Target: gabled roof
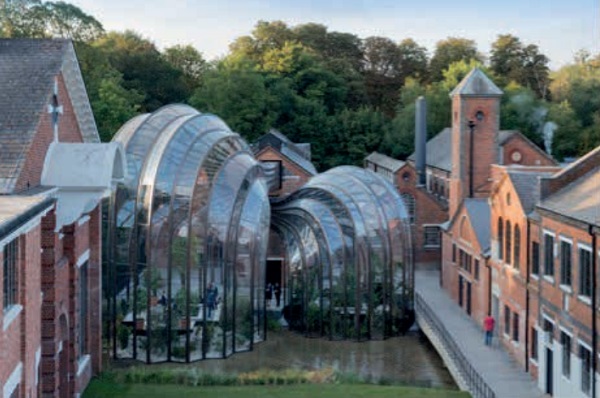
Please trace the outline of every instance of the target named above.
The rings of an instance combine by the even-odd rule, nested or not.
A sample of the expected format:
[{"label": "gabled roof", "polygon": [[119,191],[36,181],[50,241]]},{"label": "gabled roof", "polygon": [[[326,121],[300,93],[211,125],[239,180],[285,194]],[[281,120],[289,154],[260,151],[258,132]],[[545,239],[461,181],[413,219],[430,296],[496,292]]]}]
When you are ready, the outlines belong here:
[{"label": "gabled roof", "polygon": [[587,173],[540,202],[539,207],[568,217],[592,225],[600,226],[600,165]]},{"label": "gabled roof", "polygon": [[481,249],[481,253],[488,256],[491,245],[490,239],[491,239],[490,231],[491,215],[490,206],[487,198],[466,198],[462,203],[459,209],[449,221],[441,225],[442,229],[447,231],[451,229],[453,224],[462,217],[459,217],[462,208],[464,208]]},{"label": "gabled roof", "polygon": [[310,144],[307,143],[299,144],[294,143],[282,133],[272,128],[268,133],[260,137],[255,144],[252,145],[255,154],[259,153],[263,148],[270,146],[278,151],[307,172],[312,175],[316,175],[318,172],[310,160],[311,153]]},{"label": "gabled roof", "polygon": [[503,94],[502,90],[497,87],[479,68],[473,68],[465,77],[454,89],[450,94],[450,98],[457,95],[466,96],[478,96],[489,97],[502,96]]},{"label": "gabled roof", "polygon": [[[85,142],[99,142],[99,137],[85,89],[72,43],[68,40],[58,39],[0,39],[0,193],[11,193],[20,173],[30,146],[35,136],[40,118],[47,109],[53,90],[55,76],[62,73],[73,108],[74,112]],[[64,99],[59,99],[59,104],[64,103]]]},{"label": "gabled roof", "polygon": [[538,171],[534,172],[523,171],[512,169],[508,169],[507,174],[510,179],[522,205],[524,213],[528,214],[533,211],[540,198],[540,177],[546,177],[552,175],[554,172],[542,172]]},{"label": "gabled roof", "polygon": [[[439,133],[426,142],[426,166],[433,167],[450,172],[452,167],[451,144],[451,128],[445,128]],[[415,161],[416,154],[414,153],[408,157],[408,160]]]},{"label": "gabled roof", "polygon": [[468,198],[464,200],[464,205],[469,217],[470,222],[480,245],[482,253],[484,253],[489,250],[491,237],[490,234],[491,213],[489,204],[487,199],[480,199]]},{"label": "gabled roof", "polygon": [[371,162],[389,170],[393,173],[397,172],[403,165],[404,167],[405,162],[395,159],[383,154],[377,152],[373,152],[364,159]]},{"label": "gabled roof", "polygon": [[[437,168],[451,173],[452,165],[451,140],[452,131],[448,126],[435,136],[426,142],[426,166]],[[516,130],[500,130],[498,137],[498,142],[501,147],[514,137],[521,137],[536,150],[554,162],[556,162],[532,142],[526,138],[523,134]],[[416,154],[414,152],[407,158],[414,163]]]}]

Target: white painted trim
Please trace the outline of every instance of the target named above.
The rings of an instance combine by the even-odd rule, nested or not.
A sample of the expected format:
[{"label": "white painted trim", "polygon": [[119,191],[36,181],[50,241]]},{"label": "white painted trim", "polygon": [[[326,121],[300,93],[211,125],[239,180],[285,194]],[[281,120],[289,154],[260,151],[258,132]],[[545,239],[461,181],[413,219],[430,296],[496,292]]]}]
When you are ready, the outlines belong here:
[{"label": "white painted trim", "polygon": [[571,286],[570,285],[560,284],[559,286],[562,291],[566,293],[571,294],[573,293],[573,290]]},{"label": "white painted trim", "polygon": [[41,346],[36,350],[35,357],[35,385],[37,386],[39,383],[39,368],[41,361]]},{"label": "white painted trim", "polygon": [[539,281],[539,276],[540,275],[531,273],[530,276],[533,279],[537,281]]},{"label": "white painted trim", "polygon": [[[553,327],[557,325],[556,324],[554,320],[550,317],[544,313],[542,313],[542,317],[543,319],[548,321],[548,322],[552,323]],[[545,329],[544,331],[543,329],[543,325],[540,325],[539,327],[539,331],[543,332],[541,333],[546,333]]]},{"label": "white painted trim", "polygon": [[590,305],[591,305],[591,298],[587,296],[579,295],[578,294],[577,299],[580,301],[585,304]]},{"label": "white painted trim", "polygon": [[543,275],[543,279],[547,282],[552,284],[553,286],[555,282],[555,280],[553,276]]},{"label": "white painted trim", "polygon": [[25,234],[33,229],[37,226],[41,224],[41,219],[51,210],[53,206],[49,206],[46,210],[41,213],[39,213],[20,227],[15,230],[8,235],[7,235],[0,240],[0,251],[9,243],[21,235]]},{"label": "white painted trim", "polygon": [[6,331],[12,322],[16,319],[23,309],[23,306],[19,304],[15,304],[10,307],[4,314],[3,323],[3,331]]},{"label": "white painted trim", "polygon": [[581,243],[579,241],[577,245],[578,249],[582,249],[586,251],[590,252],[591,255],[593,252],[591,245],[585,243]]},{"label": "white painted trim", "polygon": [[554,238],[556,238],[556,234],[555,233],[550,231],[550,230],[543,229],[543,235],[549,235],[553,237]]},{"label": "white painted trim", "polygon": [[566,237],[562,235],[559,235],[559,241],[568,243],[572,245],[573,245],[573,239],[571,238]]},{"label": "white painted trim", "polygon": [[569,331],[563,327],[559,325],[559,331],[560,331],[566,334],[567,335],[568,335],[572,340],[573,336],[572,332]]},{"label": "white painted trim", "polygon": [[583,341],[579,339],[577,339],[578,345],[580,345],[584,347],[591,352],[592,352],[592,349],[588,344]]},{"label": "white painted trim", "polygon": [[6,397],[10,397],[10,396],[21,382],[23,365],[20,361],[9,377],[4,385],[3,390],[3,396]]},{"label": "white painted trim", "polygon": [[58,353],[62,352],[63,346],[63,342],[61,339],[61,342],[60,340],[57,348],[57,352],[55,353],[60,354]]},{"label": "white painted trim", "polygon": [[77,220],[77,225],[80,226],[84,224],[90,220],[90,216],[86,214],[79,218],[78,222]]},{"label": "white painted trim", "polygon": [[80,256],[79,257],[76,264],[79,269],[85,262],[89,260],[90,254],[90,249],[88,249]]},{"label": "white painted trim", "polygon": [[90,362],[90,356],[91,355],[87,354],[79,358],[78,363],[78,369],[76,375],[78,377],[82,374],[85,369],[89,366]]}]

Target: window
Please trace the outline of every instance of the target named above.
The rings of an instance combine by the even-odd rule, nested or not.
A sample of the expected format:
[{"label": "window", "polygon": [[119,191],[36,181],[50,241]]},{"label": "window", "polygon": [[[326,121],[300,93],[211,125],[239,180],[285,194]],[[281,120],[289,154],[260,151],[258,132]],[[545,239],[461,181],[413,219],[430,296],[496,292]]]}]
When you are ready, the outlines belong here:
[{"label": "window", "polygon": [[579,294],[583,296],[591,297],[592,285],[591,276],[592,278],[591,265],[591,252],[588,250],[583,248],[579,248],[579,271],[580,279]]},{"label": "window", "polygon": [[456,248],[456,244],[453,244],[452,247],[452,262],[456,263],[456,252],[457,252]]},{"label": "window", "polygon": [[562,373],[566,378],[570,378],[571,370],[571,360],[570,356],[571,350],[571,336],[561,331],[561,336],[560,340],[562,347]]},{"label": "window", "polygon": [[499,217],[497,226],[498,232],[498,249],[497,247],[498,253],[498,257],[501,261],[503,259],[504,241],[504,226],[502,218],[500,218]]},{"label": "window", "polygon": [[87,333],[88,304],[88,262],[86,261],[79,267],[79,286],[80,284],[79,293],[79,358],[87,353],[86,347]]},{"label": "window", "polygon": [[424,247],[440,247],[440,226],[424,226]]},{"label": "window", "polygon": [[409,218],[410,225],[415,223],[415,209],[416,205],[415,203],[415,199],[413,195],[407,193],[403,193],[401,196],[404,202]]},{"label": "window", "polygon": [[510,335],[510,325],[511,327],[510,319],[511,311],[510,313],[510,308],[507,306],[505,306],[504,317],[504,332],[506,335]]},{"label": "window", "polygon": [[531,329],[531,342],[530,355],[531,359],[536,360],[538,359],[538,335],[537,331],[533,326]]},{"label": "window", "polygon": [[3,253],[3,270],[4,274],[3,285],[3,308],[5,311],[14,305],[18,303],[18,237],[8,243],[4,248]]},{"label": "window", "polygon": [[269,189],[271,192],[279,190],[282,188],[282,162],[277,160],[270,160],[268,161],[261,161],[261,163]]},{"label": "window", "polygon": [[554,275],[554,265],[553,261],[554,253],[554,236],[547,234],[545,234],[544,239],[544,274],[553,277]]},{"label": "window", "polygon": [[512,337],[513,341],[518,343],[519,341],[519,314],[515,312],[514,314],[513,312],[513,333]]},{"label": "window", "polygon": [[546,337],[548,344],[552,345],[554,335],[553,334],[554,329],[554,325],[550,320],[546,319],[544,319],[544,332],[546,333]]},{"label": "window", "polygon": [[480,273],[479,266],[480,264],[478,259],[474,260],[474,271],[475,279],[478,280],[480,279]]},{"label": "window", "polygon": [[572,256],[572,247],[571,243],[567,241],[561,240],[560,250],[561,278],[561,285],[571,286],[571,270],[572,266],[571,262]]},{"label": "window", "polygon": [[521,241],[520,233],[520,227],[517,225],[515,225],[514,230],[514,257],[513,266],[517,269],[521,268],[520,267],[520,239]]},{"label": "window", "polygon": [[472,272],[472,256],[461,249],[459,249],[459,263],[460,267],[464,269],[470,273]]},{"label": "window", "polygon": [[511,231],[511,225],[509,221],[506,221],[506,228],[505,235],[506,233],[505,242],[505,248],[506,246],[505,254],[504,258],[505,258],[506,263],[510,264],[511,262],[511,246],[512,242]]},{"label": "window", "polygon": [[591,379],[592,375],[591,371],[592,365],[592,360],[591,351],[584,346],[580,344],[579,347],[581,362],[581,391],[587,395],[591,395]]},{"label": "window", "polygon": [[540,257],[540,246],[538,242],[532,242],[532,254],[531,252],[532,258],[531,260],[532,264],[532,268],[531,273],[534,275],[539,275]]}]

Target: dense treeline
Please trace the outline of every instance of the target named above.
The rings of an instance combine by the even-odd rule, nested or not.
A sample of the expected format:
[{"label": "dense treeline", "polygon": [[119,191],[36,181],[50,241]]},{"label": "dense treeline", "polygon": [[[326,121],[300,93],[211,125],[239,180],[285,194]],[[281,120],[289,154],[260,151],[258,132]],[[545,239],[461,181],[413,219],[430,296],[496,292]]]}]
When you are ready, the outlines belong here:
[{"label": "dense treeline", "polygon": [[125,121],[138,113],[152,111],[167,103],[186,102],[200,110],[217,114],[250,142],[273,126],[295,141],[313,143],[313,160],[321,170],[340,164],[360,164],[364,156],[375,149],[401,159],[413,151],[414,101],[421,94],[428,99],[428,131],[431,136],[450,124],[450,100],[447,94],[473,66],[480,66],[505,92],[502,102],[501,129],[518,129],[543,148],[544,136],[553,133],[552,152],[559,159],[583,154],[600,143],[600,58],[580,51],[572,63],[553,73],[548,68],[549,61],[536,45],[524,43],[514,35],[498,35],[487,58],[479,52],[473,40],[452,37],[439,41],[430,58],[427,50],[410,37],[399,42],[383,37],[360,38],[350,33],[330,31],[326,26],[310,23],[291,27],[279,21],[257,23],[250,35],[237,38],[230,46],[228,56],[208,63],[193,46],[179,45],[159,51],[153,42],[134,32],[105,32],[100,22],[71,4],[36,0],[15,0],[3,3],[0,16],[0,34],[4,37],[71,37],[75,43],[89,95],[102,139],[107,141]]}]

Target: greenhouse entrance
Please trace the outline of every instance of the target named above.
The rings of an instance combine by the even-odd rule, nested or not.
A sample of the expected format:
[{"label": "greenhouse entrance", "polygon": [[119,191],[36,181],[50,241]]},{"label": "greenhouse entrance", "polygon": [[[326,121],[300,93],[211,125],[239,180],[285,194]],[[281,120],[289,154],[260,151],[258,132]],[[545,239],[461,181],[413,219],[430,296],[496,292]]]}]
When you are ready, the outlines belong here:
[{"label": "greenhouse entrance", "polygon": [[283,259],[268,259],[266,269],[266,285],[270,284],[273,286],[276,284],[282,285],[284,281],[282,279]]}]

